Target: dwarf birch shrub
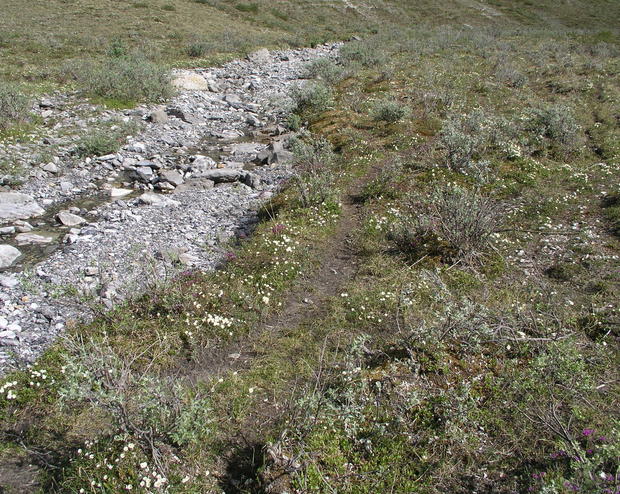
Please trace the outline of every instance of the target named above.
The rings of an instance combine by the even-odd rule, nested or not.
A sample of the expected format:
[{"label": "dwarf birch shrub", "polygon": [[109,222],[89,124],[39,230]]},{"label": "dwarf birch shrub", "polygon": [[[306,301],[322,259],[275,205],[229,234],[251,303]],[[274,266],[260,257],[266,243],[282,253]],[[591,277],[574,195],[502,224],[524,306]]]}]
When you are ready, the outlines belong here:
[{"label": "dwarf birch shrub", "polygon": [[413,195],[409,199],[406,211],[393,226],[389,235],[391,239],[402,252],[420,255],[439,255],[457,260],[472,261],[480,257],[489,245],[491,236],[501,224],[501,208],[496,202],[475,190],[471,191],[455,185],[449,185],[435,188],[427,196]]},{"label": "dwarf birch shrub", "polygon": [[0,130],[5,129],[14,124],[26,121],[28,118],[28,113],[30,106],[30,101],[15,85],[3,83],[0,83]]}]

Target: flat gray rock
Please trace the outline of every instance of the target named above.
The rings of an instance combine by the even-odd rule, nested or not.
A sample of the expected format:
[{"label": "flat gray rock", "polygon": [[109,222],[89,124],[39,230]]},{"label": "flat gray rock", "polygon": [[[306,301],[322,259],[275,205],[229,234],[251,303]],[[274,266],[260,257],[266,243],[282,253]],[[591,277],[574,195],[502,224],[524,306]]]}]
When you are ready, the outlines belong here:
[{"label": "flat gray rock", "polygon": [[40,235],[32,233],[20,233],[15,238],[16,242],[21,246],[23,245],[36,244],[47,244],[52,242],[53,238],[48,236]]},{"label": "flat gray rock", "polygon": [[87,220],[75,214],[68,212],[64,211],[57,214],[57,220],[62,224],[66,226],[74,226],[79,225],[86,222]]},{"label": "flat gray rock", "polygon": [[7,221],[23,219],[27,219],[33,217],[42,215],[44,213],[44,209],[37,204],[31,196],[25,194],[12,192],[0,192],[0,221]]}]

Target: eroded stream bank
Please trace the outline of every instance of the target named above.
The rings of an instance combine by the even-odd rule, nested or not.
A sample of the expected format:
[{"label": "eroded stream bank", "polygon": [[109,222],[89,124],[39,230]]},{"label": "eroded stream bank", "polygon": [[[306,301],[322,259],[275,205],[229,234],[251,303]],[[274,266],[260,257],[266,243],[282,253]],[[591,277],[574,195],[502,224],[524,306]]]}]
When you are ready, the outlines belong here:
[{"label": "eroded stream bank", "polygon": [[[24,142],[1,143],[0,158],[18,159],[25,165],[27,178],[20,187],[4,187],[0,210],[8,212],[1,220],[1,245],[19,250],[20,256],[6,264],[0,276],[0,370],[35,359],[69,322],[87,317],[83,297],[111,306],[152,283],[160,282],[180,269],[214,269],[226,253],[226,243],[236,236],[249,234],[257,219],[257,209],[291,173],[287,131],[278,124],[283,115],[288,89],[303,79],[305,64],[315,58],[334,55],[338,45],[327,45],[311,49],[271,52],[265,50],[218,68],[176,72],[175,79],[180,93],[164,107],[147,106],[127,111],[105,111],[66,95],[56,95],[41,100],[35,110],[48,125],[45,134]],[[103,123],[138,129],[118,152],[105,156],[76,158],[75,147],[80,135]],[[52,155],[47,163],[36,160],[43,148]],[[70,129],[80,130],[72,138]]]}]

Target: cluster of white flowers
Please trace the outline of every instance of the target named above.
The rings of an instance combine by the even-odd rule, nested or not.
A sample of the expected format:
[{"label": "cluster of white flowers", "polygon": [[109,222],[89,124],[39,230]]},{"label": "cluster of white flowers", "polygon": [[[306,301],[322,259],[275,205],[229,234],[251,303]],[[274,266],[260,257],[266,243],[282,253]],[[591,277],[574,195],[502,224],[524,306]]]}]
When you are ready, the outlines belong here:
[{"label": "cluster of white flowers", "polygon": [[30,378],[29,382],[29,386],[38,388],[46,382],[51,383],[55,381],[52,379],[48,379],[47,369],[36,369],[29,366],[26,368],[29,370]]},{"label": "cluster of white flowers", "polygon": [[159,489],[163,487],[168,481],[166,477],[157,472],[155,469],[149,470],[149,466],[147,462],[140,463],[140,467],[143,472],[140,481],[139,486],[143,488],[149,489],[152,485],[155,489]]},{"label": "cluster of white flowers", "polygon": [[6,393],[6,399],[9,400],[13,400],[17,398],[17,396],[15,392],[15,390],[11,389],[16,387],[18,383],[16,382],[18,381],[9,381],[0,386],[0,396],[1,396]]},{"label": "cluster of white flowers", "polygon": [[218,328],[225,329],[229,328],[233,325],[234,321],[233,319],[224,317],[219,315],[207,313],[204,319],[208,324]]}]

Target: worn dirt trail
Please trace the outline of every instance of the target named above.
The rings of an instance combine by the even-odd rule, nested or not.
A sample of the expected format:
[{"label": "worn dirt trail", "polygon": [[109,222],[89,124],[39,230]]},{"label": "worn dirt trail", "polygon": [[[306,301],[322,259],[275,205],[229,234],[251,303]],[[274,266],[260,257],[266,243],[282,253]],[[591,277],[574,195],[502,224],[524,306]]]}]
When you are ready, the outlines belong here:
[{"label": "worn dirt trail", "polygon": [[[311,329],[328,315],[331,306],[330,300],[341,293],[346,285],[356,277],[360,266],[361,256],[356,246],[356,235],[363,221],[362,204],[357,200],[365,185],[376,175],[377,169],[372,169],[369,173],[356,180],[344,194],[341,215],[334,233],[322,247],[321,260],[316,271],[291,292],[279,313],[269,318],[259,327],[251,338],[253,342],[262,341],[265,335],[276,338],[300,327]],[[269,479],[268,485],[259,485],[253,478],[264,462],[265,454],[263,431],[282,419],[287,412],[286,407],[270,402],[260,405],[248,419],[234,425],[236,430],[231,439],[229,453],[226,457],[226,468],[220,479],[220,486],[226,493],[257,492],[280,492],[288,482],[287,477]],[[253,361],[269,354],[270,348],[257,349],[254,343],[248,343],[252,348],[241,352],[242,357],[235,363],[235,368],[250,368]],[[296,376],[289,376],[292,389],[296,386]]]}]

